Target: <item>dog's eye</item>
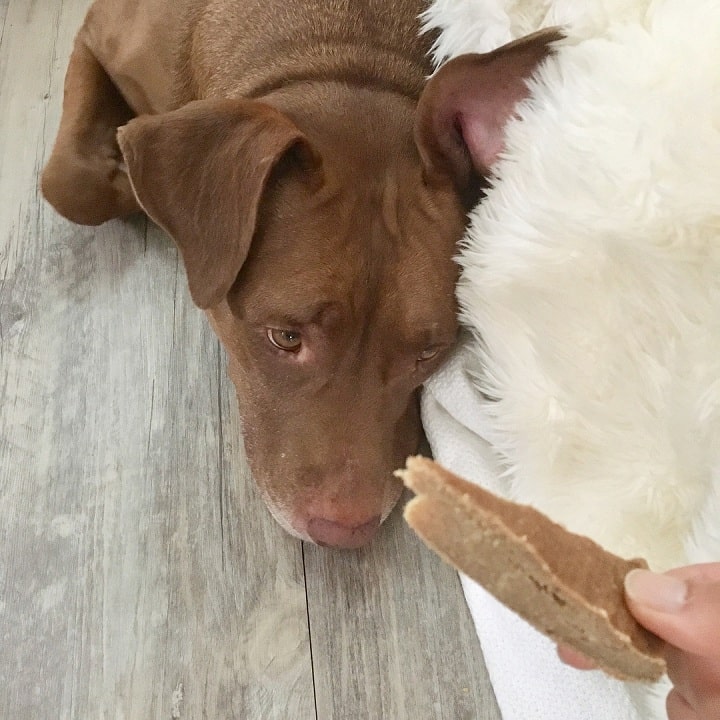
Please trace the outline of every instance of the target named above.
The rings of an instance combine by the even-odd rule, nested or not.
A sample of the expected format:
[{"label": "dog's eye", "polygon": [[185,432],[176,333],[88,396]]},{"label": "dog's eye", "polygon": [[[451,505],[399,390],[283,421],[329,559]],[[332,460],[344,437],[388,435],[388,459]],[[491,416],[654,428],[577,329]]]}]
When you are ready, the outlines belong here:
[{"label": "dog's eye", "polygon": [[436,357],[440,351],[440,347],[428,347],[419,354],[418,360],[424,362],[430,360]]},{"label": "dog's eye", "polygon": [[296,331],[286,329],[268,328],[267,332],[267,336],[270,342],[277,348],[287,352],[299,352],[302,342],[300,333]]}]

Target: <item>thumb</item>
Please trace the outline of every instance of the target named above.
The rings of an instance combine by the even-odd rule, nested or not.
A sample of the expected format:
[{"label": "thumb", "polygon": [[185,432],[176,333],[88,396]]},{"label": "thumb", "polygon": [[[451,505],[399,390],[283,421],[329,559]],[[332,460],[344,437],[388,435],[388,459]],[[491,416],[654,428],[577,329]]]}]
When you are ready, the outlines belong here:
[{"label": "thumb", "polygon": [[625,591],[628,605],[632,613],[641,624],[672,645],[692,654],[707,658],[720,657],[720,578],[709,577],[701,572],[693,575],[690,567],[662,575],[646,570],[633,570],[625,577]]}]

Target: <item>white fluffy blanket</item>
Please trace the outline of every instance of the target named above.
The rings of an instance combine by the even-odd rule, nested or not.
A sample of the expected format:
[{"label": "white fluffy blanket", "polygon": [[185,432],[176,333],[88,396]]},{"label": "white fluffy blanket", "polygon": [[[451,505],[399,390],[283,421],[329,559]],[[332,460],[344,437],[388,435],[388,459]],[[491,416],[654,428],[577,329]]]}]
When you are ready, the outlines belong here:
[{"label": "white fluffy blanket", "polygon": [[[588,534],[616,553],[646,557],[655,569],[720,558],[720,3],[715,0],[586,0],[436,0],[427,13],[427,25],[443,29],[436,51],[438,61],[467,51],[486,52],[509,40],[548,25],[563,25],[568,36],[530,81],[531,95],[506,128],[506,151],[493,169],[497,177],[485,200],[475,209],[460,261],[463,270],[458,295],[473,340],[428,387],[423,415],[435,455],[445,464],[516,499],[533,504],[573,530]],[[584,680],[579,673],[562,673],[549,653],[518,658],[532,647],[529,638],[509,650],[528,676],[552,673],[545,679],[555,695]],[[624,696],[612,712],[603,704],[623,686],[602,678],[587,711],[574,705],[585,690],[558,702],[574,704],[568,716],[585,720],[633,717]],[[505,720],[564,717],[558,707],[543,709],[547,697],[535,697],[538,708],[511,709],[512,698],[502,696],[505,680],[493,678]],[[465,583],[481,639],[501,611]],[[641,710],[638,718],[663,718],[661,703]],[[517,673],[517,666],[508,660],[496,664]],[[523,679],[508,692],[521,693]]]}]

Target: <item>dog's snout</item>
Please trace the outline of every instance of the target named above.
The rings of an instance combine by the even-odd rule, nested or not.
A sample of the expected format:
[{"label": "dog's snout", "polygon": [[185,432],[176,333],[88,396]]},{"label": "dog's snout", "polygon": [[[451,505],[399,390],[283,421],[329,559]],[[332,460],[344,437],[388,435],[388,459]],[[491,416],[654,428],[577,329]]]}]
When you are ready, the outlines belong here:
[{"label": "dog's snout", "polygon": [[307,529],[310,538],[317,544],[321,546],[349,549],[358,548],[370,542],[377,532],[380,525],[381,519],[379,515],[366,522],[355,526],[350,526],[331,520],[323,518],[313,518],[308,522]]}]

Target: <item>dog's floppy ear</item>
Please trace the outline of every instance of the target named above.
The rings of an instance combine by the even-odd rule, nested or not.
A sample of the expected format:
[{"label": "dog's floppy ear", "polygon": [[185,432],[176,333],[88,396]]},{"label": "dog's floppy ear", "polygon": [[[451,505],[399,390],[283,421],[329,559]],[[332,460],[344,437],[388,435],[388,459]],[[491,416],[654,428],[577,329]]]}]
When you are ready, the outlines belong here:
[{"label": "dog's floppy ear", "polygon": [[292,149],[297,148],[304,163],[320,163],[303,134],[287,117],[272,107],[254,100],[197,100],[177,110],[162,114],[141,116],[118,130],[118,140],[137,199],[147,214],[175,240],[182,255],[193,300],[202,309],[219,303],[231,288],[247,255],[255,229],[258,209],[268,178],[280,159]]},{"label": "dog's floppy ear", "polygon": [[479,188],[480,179],[488,174],[504,145],[504,127],[513,115],[516,105],[528,95],[527,80],[552,50],[551,43],[564,37],[557,28],[543,30],[505,45],[490,53],[461,55],[447,62],[429,80],[419,102],[415,130],[415,135],[428,181],[436,177],[451,177],[460,192],[472,196],[474,187]]}]

